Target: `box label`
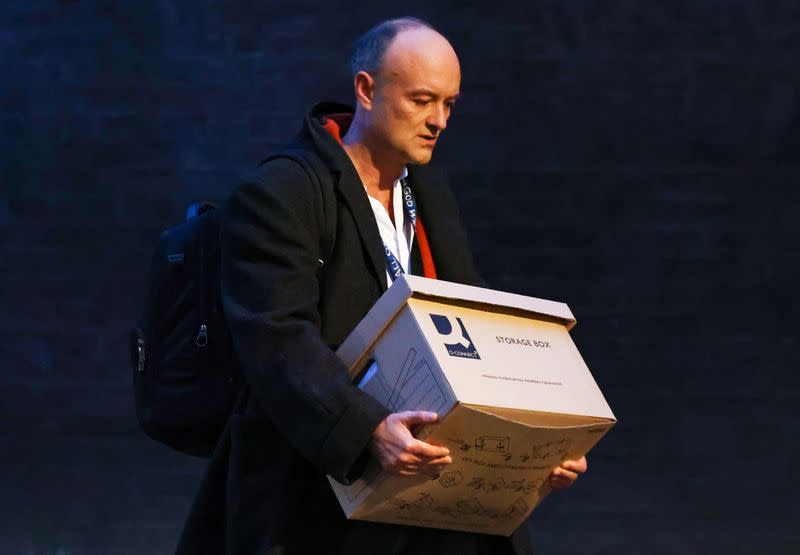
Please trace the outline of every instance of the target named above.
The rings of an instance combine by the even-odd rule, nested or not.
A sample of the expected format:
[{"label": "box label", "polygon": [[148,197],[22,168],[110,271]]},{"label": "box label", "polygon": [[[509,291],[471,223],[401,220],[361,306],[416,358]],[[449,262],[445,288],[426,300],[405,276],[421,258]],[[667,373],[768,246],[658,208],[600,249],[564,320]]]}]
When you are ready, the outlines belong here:
[{"label": "box label", "polygon": [[431,319],[450,356],[480,360],[480,356],[461,318],[437,314],[430,314]]}]

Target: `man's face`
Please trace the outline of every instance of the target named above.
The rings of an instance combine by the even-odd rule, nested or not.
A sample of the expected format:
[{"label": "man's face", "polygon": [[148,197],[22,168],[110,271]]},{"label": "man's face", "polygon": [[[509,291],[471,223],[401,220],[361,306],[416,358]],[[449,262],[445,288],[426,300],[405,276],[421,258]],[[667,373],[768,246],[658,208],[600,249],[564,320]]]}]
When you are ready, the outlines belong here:
[{"label": "man's face", "polygon": [[391,152],[401,158],[403,163],[425,164],[430,161],[435,145],[445,128],[460,88],[460,69],[456,55],[443,37],[427,30],[401,32],[391,44],[384,57],[383,66],[375,77],[375,89],[370,117],[372,130],[376,138]]}]

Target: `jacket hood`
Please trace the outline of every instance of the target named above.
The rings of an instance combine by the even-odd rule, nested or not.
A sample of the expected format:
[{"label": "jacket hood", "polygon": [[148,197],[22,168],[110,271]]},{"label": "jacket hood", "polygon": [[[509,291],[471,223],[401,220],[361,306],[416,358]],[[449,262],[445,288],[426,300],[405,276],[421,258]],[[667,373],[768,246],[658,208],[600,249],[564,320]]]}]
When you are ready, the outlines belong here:
[{"label": "jacket hood", "polygon": [[315,150],[325,164],[334,171],[341,173],[352,169],[352,163],[341,145],[341,137],[347,130],[354,114],[354,110],[351,106],[336,102],[322,102],[313,106],[306,116],[301,130],[296,139],[300,143]]}]

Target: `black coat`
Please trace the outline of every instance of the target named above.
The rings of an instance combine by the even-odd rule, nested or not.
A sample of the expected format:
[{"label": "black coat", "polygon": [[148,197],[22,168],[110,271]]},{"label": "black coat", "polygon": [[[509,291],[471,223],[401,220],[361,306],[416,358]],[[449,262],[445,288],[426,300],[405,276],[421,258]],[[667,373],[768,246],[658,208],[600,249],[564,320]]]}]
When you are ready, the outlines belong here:
[{"label": "black coat", "polygon": [[[348,484],[364,464],[372,431],[388,413],[381,405],[351,384],[347,370],[334,352],[386,289],[385,259],[378,229],[365,190],[347,154],[316,119],[323,113],[351,111],[347,106],[319,104],[309,115],[296,142],[317,153],[332,176],[316,184],[296,162],[282,158],[266,163],[261,179],[241,185],[228,200],[222,234],[222,288],[225,311],[247,382],[244,394],[217,447],[185,525],[177,552],[182,555],[222,554],[241,555],[305,552],[420,553],[426,546],[441,554],[457,548],[461,554],[507,550],[510,542],[504,538],[346,520],[324,475]],[[440,172],[428,167],[410,166],[408,175],[428,237],[439,279],[470,284],[481,284],[470,255],[456,203]],[[412,253],[411,273],[422,273],[416,240]],[[335,224],[335,239],[331,253],[329,234]]]}]

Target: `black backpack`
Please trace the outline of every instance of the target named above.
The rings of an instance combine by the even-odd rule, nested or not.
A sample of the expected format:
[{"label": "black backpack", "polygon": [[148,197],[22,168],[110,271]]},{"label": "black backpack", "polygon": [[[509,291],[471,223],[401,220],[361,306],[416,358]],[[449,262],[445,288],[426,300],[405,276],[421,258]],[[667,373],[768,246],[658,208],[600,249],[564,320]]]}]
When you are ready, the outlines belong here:
[{"label": "black backpack", "polygon": [[[205,202],[189,206],[186,222],[163,231],[153,255],[148,296],[138,325],[131,333],[130,344],[134,391],[137,418],[144,432],[153,439],[185,453],[198,456],[210,456],[234,408],[244,381],[223,311],[220,286],[220,228],[222,213],[213,203]],[[330,174],[317,156],[303,149],[287,149],[262,161],[260,165],[276,158],[289,158],[299,163],[316,183]],[[329,251],[333,248],[335,217],[328,220]]]}]

